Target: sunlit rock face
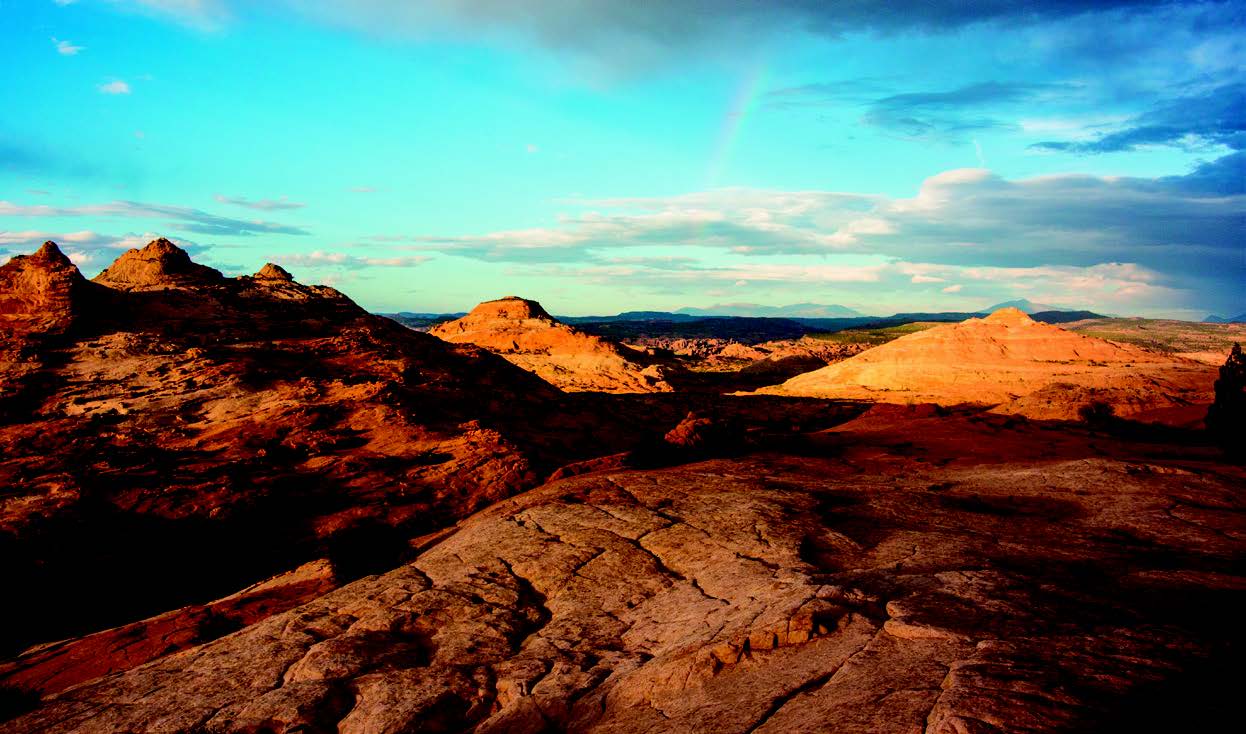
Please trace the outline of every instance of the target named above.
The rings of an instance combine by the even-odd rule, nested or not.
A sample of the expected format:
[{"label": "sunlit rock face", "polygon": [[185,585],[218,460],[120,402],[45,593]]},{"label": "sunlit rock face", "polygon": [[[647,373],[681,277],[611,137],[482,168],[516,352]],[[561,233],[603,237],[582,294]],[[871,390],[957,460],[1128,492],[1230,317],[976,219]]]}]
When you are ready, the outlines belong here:
[{"label": "sunlit rock face", "polygon": [[664,392],[673,389],[666,381],[663,366],[643,353],[599,337],[587,334],[554,319],[537,302],[512,296],[482,303],[462,318],[436,327],[429,333],[450,342],[475,344],[495,352],[514,364],[536,374],[556,386],[566,391],[635,392]]},{"label": "sunlit rock face", "polygon": [[988,316],[910,334],[846,360],[793,378],[762,393],[864,399],[884,402],[995,405],[997,411],[1039,418],[1076,419],[1081,408],[1095,402],[1109,403],[1118,415],[1190,420],[1210,402],[1213,371],[1201,363],[1074,333],[1053,325],[1037,322],[1016,308],[1004,308]]}]

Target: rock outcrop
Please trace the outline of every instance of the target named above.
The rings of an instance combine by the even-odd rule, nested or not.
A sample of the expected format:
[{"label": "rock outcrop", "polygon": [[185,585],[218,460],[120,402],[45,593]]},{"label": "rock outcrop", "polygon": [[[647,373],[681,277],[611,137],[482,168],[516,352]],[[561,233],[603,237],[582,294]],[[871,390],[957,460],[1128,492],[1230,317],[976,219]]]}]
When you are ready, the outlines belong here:
[{"label": "rock outcrop", "polygon": [[[824,439],[836,458],[760,456],[653,471],[597,474],[567,479],[496,504],[461,523],[407,566],[364,579],[214,642],[51,696],[1,732],[395,732],[411,730],[501,732],[1025,732],[1203,729],[1231,710],[1232,671],[1244,636],[1233,621],[1245,610],[1240,561],[1245,534],[1239,472],[1193,475],[1178,464],[1081,453],[1039,427],[1004,430],[1002,418],[920,417],[893,422],[879,412]],[[894,444],[907,447],[880,458],[879,450]],[[981,451],[967,454],[955,448],[965,441]]]},{"label": "rock outcrop", "polygon": [[273,263],[266,263],[253,277],[260,280],[267,280],[293,282],[293,277],[289,272],[280,266]]},{"label": "rock outcrop", "polygon": [[161,238],[151,242],[141,249],[133,248],[125,252],[111,265],[96,276],[92,281],[114,289],[129,291],[152,290],[200,285],[221,281],[223,277],[220,272],[212,268],[193,262],[187,253],[169,240]]},{"label": "rock outcrop", "polygon": [[[11,654],[26,645],[103,629],[192,603],[200,603],[327,553],[338,561],[346,579],[398,563],[408,537],[420,535],[539,482],[562,465],[624,450],[640,430],[588,406],[566,405],[567,395],[482,349],[448,343],[369,314],[332,288],[301,285],[269,267],[263,277],[224,278],[195,263],[166,240],[124,254],[92,284],[52,245],[0,267],[0,488],[0,588],[15,604],[0,639],[0,651]],[[17,338],[30,330],[63,332],[54,340]],[[82,315],[80,294],[106,305]]]},{"label": "rock outcrop", "polygon": [[537,302],[513,296],[480,304],[463,318],[434,327],[429,333],[451,343],[470,343],[493,351],[519,367],[534,373],[564,391],[633,392],[662,392],[671,390],[661,365],[641,352],[627,348],[599,337],[586,334],[553,318]]},{"label": "rock outcrop", "polygon": [[56,334],[65,332],[84,312],[92,289],[69,258],[64,255],[55,243],[48,241],[35,254],[14,256],[0,268],[0,338],[10,338],[31,334]]},{"label": "rock outcrop", "polygon": [[1189,419],[1209,402],[1214,370],[1200,363],[1070,332],[1056,326],[1037,322],[1018,309],[1006,307],[989,316],[936,327],[904,336],[851,358],[793,378],[761,393],[859,399],[884,402],[995,405],[997,411],[1038,418],[1073,419],[1087,403],[1102,402],[1113,406],[1119,416],[1163,418],[1166,410]]}]

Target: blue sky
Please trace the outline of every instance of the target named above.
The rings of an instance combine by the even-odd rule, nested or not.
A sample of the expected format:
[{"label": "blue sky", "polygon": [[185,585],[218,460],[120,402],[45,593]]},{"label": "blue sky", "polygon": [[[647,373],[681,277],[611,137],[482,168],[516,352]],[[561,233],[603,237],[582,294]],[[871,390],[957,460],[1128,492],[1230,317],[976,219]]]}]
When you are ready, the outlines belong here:
[{"label": "blue sky", "polygon": [[1126,314],[1197,317],[1246,311],[1246,9],[1236,2],[901,2],[545,0],[519,4],[497,0],[276,0],[258,9],[240,0],[0,0],[0,259],[54,238],[92,276],[125,249],[162,234],[185,244],[198,259],[231,274],[249,273],[271,259],[305,282],[330,283],[374,310],[444,311],[512,293],[537,299],[556,313],[581,314],[733,303],[841,303],[872,314],[908,310],[970,310],[1013,298]]}]

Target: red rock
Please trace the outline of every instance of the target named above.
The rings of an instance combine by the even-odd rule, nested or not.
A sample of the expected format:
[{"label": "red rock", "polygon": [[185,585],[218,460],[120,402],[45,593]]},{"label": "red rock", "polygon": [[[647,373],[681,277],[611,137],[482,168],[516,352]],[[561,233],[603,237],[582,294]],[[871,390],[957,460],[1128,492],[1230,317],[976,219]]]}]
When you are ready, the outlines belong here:
[{"label": "red rock", "polygon": [[663,392],[671,390],[661,365],[643,354],[597,336],[588,335],[553,318],[536,302],[512,296],[482,303],[463,318],[437,326],[429,333],[452,343],[471,343],[493,351],[518,366],[534,373],[563,390],[575,391],[630,392]]},{"label": "red rock", "polygon": [[[1135,730],[1141,725],[1209,727],[1217,714],[1215,679],[1235,658],[1241,630],[1215,622],[1243,611],[1241,574],[1226,573],[1243,549],[1241,470],[1225,465],[1195,476],[1189,456],[1138,463],[1155,448],[1105,443],[1091,459],[1075,435],[1038,428],[1051,442],[998,432],[1005,419],[923,413],[914,424],[893,409],[834,435],[835,457],[763,455],[650,471],[627,471],[574,477],[504,500],[469,518],[406,566],[359,581],[227,637],[125,673],[88,682],[1,727],[2,732],[245,732],[268,726],[320,731],[400,731],[423,727],[476,732],[570,731],[877,732],[1038,732]],[[878,456],[879,447],[898,440],[909,449]],[[1163,538],[1170,555],[1161,560],[1149,538]],[[953,440],[980,447],[968,455]],[[1199,510],[1174,517],[1173,507]]]},{"label": "red rock", "polygon": [[280,266],[272,263],[266,263],[253,277],[260,280],[271,280],[292,282],[294,279],[290,273]]},{"label": "red rock", "polygon": [[1212,370],[1201,363],[1066,331],[1058,326],[1035,322],[1016,308],[1005,308],[985,318],[939,326],[904,336],[838,363],[790,379],[780,385],[762,389],[761,393],[870,400],[884,402],[992,405],[998,411],[1037,418],[1076,419],[1081,408],[1091,401],[1103,401],[1115,406],[1118,415],[1127,417],[1192,403],[1208,404]]},{"label": "red rock", "polygon": [[59,249],[55,243],[48,241],[34,255],[17,255],[0,267],[0,339],[32,333],[49,334],[63,333],[81,316],[86,306],[85,302],[91,289],[74,264]]},{"label": "red rock", "polygon": [[253,585],[231,596],[202,605],[194,605],[171,611],[153,618],[78,638],[36,646],[14,659],[0,664],[0,686],[45,696],[101,676],[130,669],[150,661],[211,640],[328,593],[337,585],[331,564],[326,559],[306,564],[293,571]]},{"label": "red rock", "polygon": [[161,238],[151,242],[141,249],[131,249],[124,253],[111,265],[94,278],[94,282],[119,290],[148,290],[184,287],[190,285],[201,285],[219,281],[223,278],[219,271],[193,262],[185,251],[166,239]]}]

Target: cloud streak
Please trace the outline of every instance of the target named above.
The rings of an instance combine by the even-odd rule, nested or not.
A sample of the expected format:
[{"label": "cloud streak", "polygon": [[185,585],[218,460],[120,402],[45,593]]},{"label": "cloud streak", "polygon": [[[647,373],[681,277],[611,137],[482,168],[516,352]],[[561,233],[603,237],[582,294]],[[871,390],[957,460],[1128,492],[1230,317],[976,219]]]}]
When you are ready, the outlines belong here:
[{"label": "cloud streak", "polygon": [[253,200],[242,197],[232,197],[218,194],[213,197],[218,203],[227,204],[256,210],[267,211],[290,210],[300,209],[305,207],[304,203],[288,201],[285,196],[277,199],[265,199]]},{"label": "cloud streak", "polygon": [[377,267],[394,268],[405,268],[418,266],[431,259],[426,256],[410,256],[388,257],[358,256],[337,252],[327,252],[318,250],[308,253],[276,255],[271,256],[274,261],[284,266],[312,268],[342,268],[354,270]]},{"label": "cloud streak", "polygon": [[[751,258],[872,256],[932,266],[907,273],[909,284],[962,283],[974,279],[973,272],[1004,273],[1037,268],[1093,268],[1109,263],[1129,263],[1138,269],[1130,275],[1133,290],[1154,295],[1198,287],[1209,301],[1233,302],[1246,275],[1241,253],[1241,234],[1246,215],[1246,196],[1231,171],[1241,169],[1242,159],[1236,155],[1202,166],[1186,176],[1153,179],[1060,175],[1008,181],[984,169],[958,169],[927,178],[914,197],[894,198],[840,192],[727,189],[670,197],[567,202],[580,210],[563,215],[554,226],[463,236],[419,235],[384,239],[392,246],[434,251],[493,262],[583,264],[604,273],[630,272],[617,259],[623,248],[673,247],[684,253],[714,253]],[[759,265],[725,272],[724,279],[766,280]],[[682,267],[661,270],[713,277],[716,271]],[[1161,274],[1136,284],[1137,272]],[[986,269],[942,272],[938,267]],[[658,282],[689,275],[652,276]]]},{"label": "cloud streak", "polygon": [[129,201],[117,201],[109,203],[69,207],[62,207],[47,205],[19,205],[6,201],[0,201],[0,216],[21,217],[111,217],[145,219],[164,219],[170,222],[170,226],[201,234],[224,236],[247,236],[261,234],[307,235],[311,233],[301,227],[259,220],[244,220],[214,215],[195,208]]},{"label": "cloud streak", "polygon": [[1120,129],[1086,141],[1045,141],[1032,145],[1036,149],[1090,154],[1132,151],[1140,147],[1157,145],[1190,147],[1222,145],[1235,150],[1246,150],[1246,83],[1234,83],[1217,87],[1205,93],[1166,101],[1131,119]]}]

